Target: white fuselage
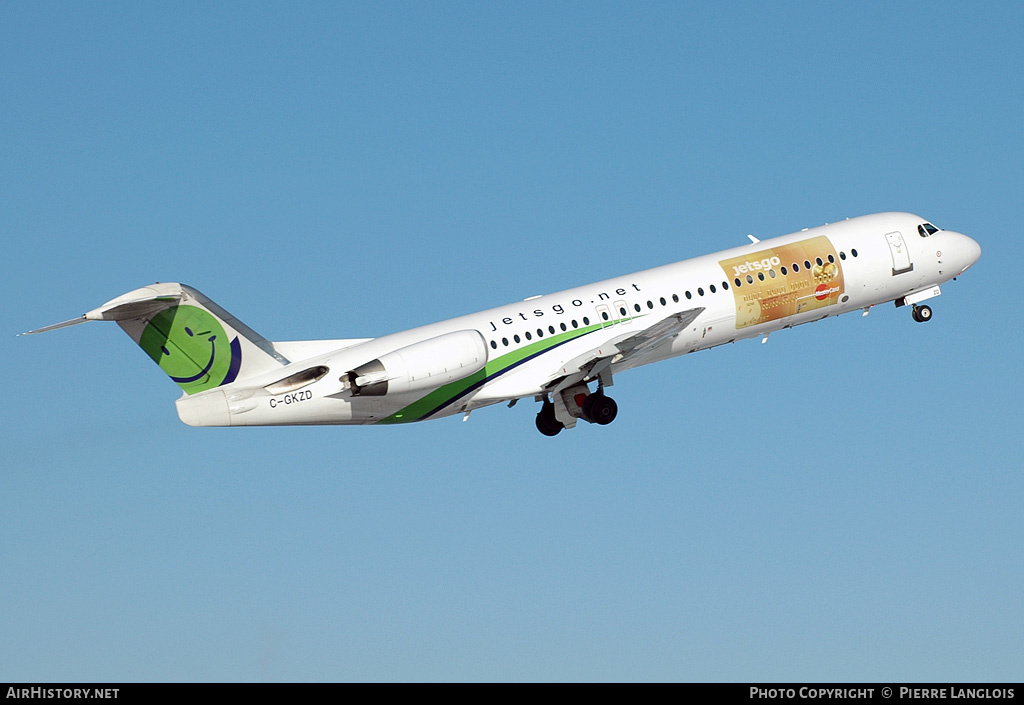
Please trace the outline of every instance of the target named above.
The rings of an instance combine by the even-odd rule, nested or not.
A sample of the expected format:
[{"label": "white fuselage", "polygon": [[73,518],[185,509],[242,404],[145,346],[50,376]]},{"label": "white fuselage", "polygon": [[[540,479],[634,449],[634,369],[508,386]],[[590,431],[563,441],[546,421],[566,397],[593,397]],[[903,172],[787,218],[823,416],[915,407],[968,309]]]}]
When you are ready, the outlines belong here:
[{"label": "white fuselage", "polygon": [[[572,371],[563,366],[633,330],[639,332],[675,313],[703,309],[689,325],[642,355],[612,358],[611,375],[637,366],[857,310],[924,292],[961,274],[981,253],[973,239],[956,232],[938,231],[924,237],[918,227],[927,221],[909,213],[884,213],[851,219],[623,276],[396,333],[290,363],[283,371],[246,380],[178,400],[179,413],[184,421],[198,425],[357,424],[412,422],[445,416],[504,401],[547,395],[552,381]],[[477,331],[487,354],[481,368],[464,377],[447,369],[441,384],[376,396],[353,395],[354,374],[346,385],[345,375],[364,364],[398,350],[460,331]],[[317,381],[285,394],[271,394],[265,387],[289,374],[316,367],[328,369]],[[359,380],[376,379],[370,372]]]}]

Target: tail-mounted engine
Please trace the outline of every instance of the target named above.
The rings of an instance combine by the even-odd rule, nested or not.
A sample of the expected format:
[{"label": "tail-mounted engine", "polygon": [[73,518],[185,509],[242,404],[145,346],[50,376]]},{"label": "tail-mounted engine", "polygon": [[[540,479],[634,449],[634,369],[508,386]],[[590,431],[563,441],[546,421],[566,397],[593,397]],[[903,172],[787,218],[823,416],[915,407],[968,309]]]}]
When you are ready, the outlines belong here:
[{"label": "tail-mounted engine", "polygon": [[342,381],[354,396],[376,396],[393,395],[430,389],[464,378],[482,369],[487,361],[486,344],[481,334],[475,330],[462,330],[436,337],[393,351],[360,366],[342,376]]}]

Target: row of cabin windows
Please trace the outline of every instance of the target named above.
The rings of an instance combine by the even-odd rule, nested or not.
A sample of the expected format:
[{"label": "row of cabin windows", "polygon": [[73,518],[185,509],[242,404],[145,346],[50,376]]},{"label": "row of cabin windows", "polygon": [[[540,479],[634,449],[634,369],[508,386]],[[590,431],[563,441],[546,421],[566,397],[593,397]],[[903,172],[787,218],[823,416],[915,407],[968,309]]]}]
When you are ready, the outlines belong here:
[{"label": "row of cabin windows", "polygon": [[[795,273],[799,272],[801,265],[794,262],[789,268],[782,266],[779,270],[783,276],[789,275],[790,270]],[[778,276],[775,270],[771,269],[767,273],[767,278],[774,278]],[[752,284],[755,276],[749,273],[745,278],[747,284]],[[734,279],[734,284],[737,288],[743,286],[743,281],[738,277]],[[810,260],[805,260],[803,264],[804,268],[809,271],[812,266]],[[765,272],[759,272],[756,276],[762,282],[766,280]],[[703,287],[698,287],[696,291],[698,296],[705,296],[705,291]],[[721,284],[721,290],[729,290],[729,284],[725,280]],[[717,292],[716,285],[712,284],[707,288],[712,294]],[[824,265],[824,260],[819,256],[815,261],[819,267]],[[835,257],[830,254],[826,257],[829,263],[835,263]],[[848,259],[844,250],[838,254],[842,260]],[[693,295],[689,290],[684,292],[687,299],[692,299]],[[851,256],[858,257],[857,249],[851,249]],[[638,312],[641,308],[636,304],[635,308]]]},{"label": "row of cabin windows", "polygon": [[[783,276],[788,275],[790,270],[794,273],[800,272],[800,263],[794,263],[788,268],[785,266],[780,267],[780,271]],[[808,270],[812,269],[810,260],[805,260],[803,264],[804,269]],[[768,278],[776,278],[777,274],[773,268],[768,271]],[[765,281],[766,277],[764,272],[758,272],[757,277],[759,281]],[[820,257],[816,257],[815,263],[819,266],[824,266],[824,260]],[[746,283],[752,284],[754,280],[753,275],[749,274],[745,278]],[[741,287],[743,282],[739,277],[734,280],[735,287]],[[829,253],[826,260],[830,263],[835,263],[835,257]],[[846,260],[847,258],[845,251],[841,251],[839,254],[841,260]],[[858,254],[856,249],[851,249],[851,255],[856,258]]]},{"label": "row of cabin windows", "polygon": [[[635,312],[640,313],[644,310],[640,303],[636,303],[633,307]],[[628,310],[624,307],[619,307],[619,314],[624,317],[628,315]],[[652,310],[655,308],[655,304],[652,300],[648,300],[646,303],[647,308]],[[662,297],[658,299],[662,307],[667,306],[667,301],[665,297]],[[673,294],[671,298],[675,303],[679,303],[679,295]],[[609,320],[609,314],[606,312],[602,312],[602,316],[605,321]]]},{"label": "row of cabin windows", "polygon": [[[534,334],[528,330],[522,337],[518,334],[513,335],[512,339],[516,344],[521,343],[524,338],[528,341],[532,340]],[[568,325],[563,322],[559,324],[558,328],[564,332],[568,330],[570,325],[574,329],[578,328],[580,324],[579,320],[573,319]],[[536,338],[544,338],[545,333],[543,327],[536,329]],[[556,326],[550,325],[547,330],[549,334],[554,335],[557,331]],[[510,343],[509,338],[501,338],[502,345],[507,347]],[[582,317],[582,324],[585,326],[590,324],[589,317]],[[491,339],[490,346],[495,350],[498,346],[497,341]]]},{"label": "row of cabin windows", "polygon": [[[505,348],[512,344],[520,344],[524,339],[530,342],[533,338],[533,333],[527,330],[522,337],[518,334],[513,335],[511,344],[507,337],[501,338],[501,343]],[[793,263],[789,269],[785,266],[780,267],[780,271],[783,276],[788,275],[790,268],[794,274],[800,271],[800,263]],[[559,324],[560,330],[564,332],[568,330],[570,325],[573,329],[579,328],[579,321],[573,318],[568,325],[564,322]],[[547,329],[549,335],[555,335],[558,329],[553,325],[549,325]],[[538,328],[535,335],[538,339],[543,338],[545,333],[543,328]],[[712,294],[717,293],[718,289],[715,284],[710,284],[707,290]],[[627,307],[619,307],[619,315],[623,317],[628,315]],[[635,312],[640,313],[644,310],[640,303],[635,303],[633,307]],[[610,321],[610,315],[606,310],[601,313],[603,321]],[[721,281],[721,289],[726,292],[729,288],[729,282]],[[696,290],[698,296],[704,297],[705,289],[699,286]],[[655,303],[651,300],[647,300],[646,305],[648,309],[655,309]],[[812,266],[810,260],[805,260],[803,266],[806,270],[810,270]],[[775,278],[777,274],[773,268],[768,271],[768,278]],[[742,287],[743,281],[737,277],[734,281],[735,287]],[[748,284],[752,284],[754,280],[753,275],[748,274],[745,278]],[[490,340],[491,349],[497,349],[499,343],[495,340]],[[756,275],[760,281],[765,281],[765,272],[760,272]],[[815,261],[818,266],[824,266],[824,260],[819,256]],[[683,295],[688,299],[694,298],[690,290],[686,290]],[[665,297],[660,297],[659,302],[663,307],[668,305]],[[590,324],[589,317],[583,317],[582,322],[585,327]],[[835,258],[830,253],[827,257],[828,263],[835,263]],[[673,302],[679,303],[679,296],[674,293],[671,297]],[[839,256],[843,261],[847,258],[845,251],[840,251]],[[854,257],[858,256],[857,249],[852,249],[850,254]]]},{"label": "row of cabin windows", "polygon": [[[579,328],[580,323],[577,319],[573,319],[567,325],[564,321],[557,326],[551,325],[547,326],[547,334],[552,335],[556,334],[559,328],[562,332],[568,331],[570,327],[574,329]],[[502,346],[507,347],[511,344],[518,344],[524,340],[532,341],[534,334],[528,330],[522,336],[514,334],[511,342],[506,336],[501,339]],[[545,333],[544,328],[537,328],[535,336],[539,339],[544,337]],[[590,325],[590,318],[585,315],[582,319],[582,326]],[[628,315],[626,307],[620,307],[619,314],[624,317]],[[499,343],[495,340],[490,340],[491,349],[497,349]],[[603,321],[608,321],[610,317],[607,311],[601,313]],[[655,303],[649,299],[646,306],[650,309],[655,309]],[[659,300],[661,306],[667,306],[668,301],[662,296]],[[671,297],[673,302],[678,303],[680,297],[674,293]],[[635,312],[641,312],[642,308],[640,304],[634,304]]]},{"label": "row of cabin windows", "polygon": [[[716,285],[712,284],[708,286],[709,293],[716,293],[717,291]],[[696,291],[699,296],[705,296],[705,291],[703,287],[698,287]],[[721,284],[722,291],[725,291],[729,289],[729,284],[724,280]],[[687,299],[692,299],[693,296],[691,292],[687,290],[684,295],[685,295]]]}]

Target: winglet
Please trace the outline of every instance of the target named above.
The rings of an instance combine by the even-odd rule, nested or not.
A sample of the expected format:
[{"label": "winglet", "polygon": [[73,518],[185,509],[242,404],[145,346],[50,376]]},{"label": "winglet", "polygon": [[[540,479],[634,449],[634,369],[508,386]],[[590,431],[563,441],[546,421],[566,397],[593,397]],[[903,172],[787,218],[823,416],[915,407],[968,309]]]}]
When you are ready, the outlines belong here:
[{"label": "winglet", "polygon": [[753,244],[757,244],[761,241],[760,240],[751,234],[748,234],[747,236]]}]

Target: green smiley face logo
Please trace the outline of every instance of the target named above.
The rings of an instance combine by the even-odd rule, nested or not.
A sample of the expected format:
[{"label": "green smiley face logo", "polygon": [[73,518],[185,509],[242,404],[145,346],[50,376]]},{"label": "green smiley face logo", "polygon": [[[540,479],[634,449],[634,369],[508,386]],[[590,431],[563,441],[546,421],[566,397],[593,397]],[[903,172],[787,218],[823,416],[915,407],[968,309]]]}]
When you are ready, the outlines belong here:
[{"label": "green smiley face logo", "polygon": [[180,305],[164,310],[155,316],[143,331],[139,344],[154,361],[189,395],[232,382],[237,375],[241,362],[241,349],[237,337],[230,342],[222,325],[212,314],[196,306]]}]

